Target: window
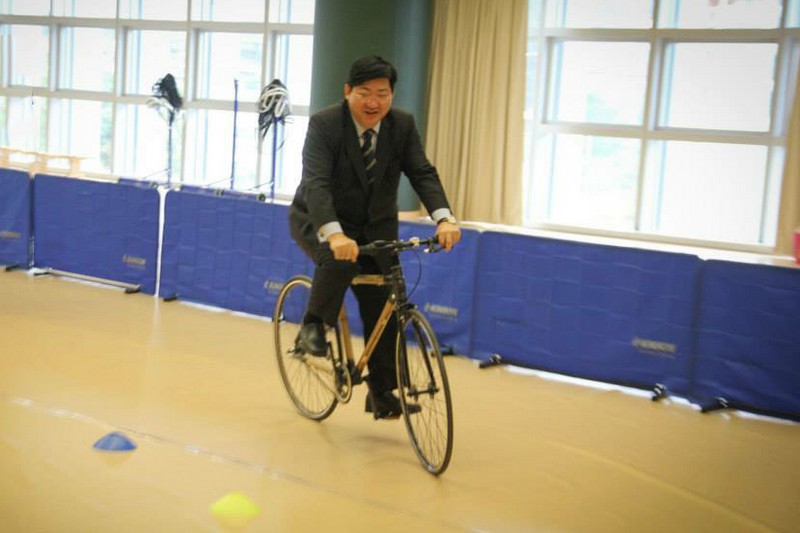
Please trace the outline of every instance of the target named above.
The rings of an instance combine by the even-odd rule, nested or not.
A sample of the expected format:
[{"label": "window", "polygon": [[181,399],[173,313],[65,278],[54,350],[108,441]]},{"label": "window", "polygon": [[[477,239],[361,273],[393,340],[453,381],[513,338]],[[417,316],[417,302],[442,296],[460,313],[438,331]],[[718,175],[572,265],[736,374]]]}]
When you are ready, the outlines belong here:
[{"label": "window", "polygon": [[650,28],[652,24],[652,12],[653,0],[570,0],[554,1],[547,1],[548,27],[583,28]]},{"label": "window", "polygon": [[71,100],[52,100],[51,137],[48,144],[52,153],[75,155],[87,158],[83,166],[85,170],[101,173],[109,173],[111,169],[111,104],[103,101]]},{"label": "window", "polygon": [[313,50],[313,37],[309,35],[289,35],[283,34],[278,37],[277,71],[278,75],[286,84],[291,104],[306,106],[310,105],[311,91],[311,69]]},{"label": "window", "polygon": [[257,101],[261,90],[260,67],[262,60],[262,36],[258,34],[220,33],[202,32],[200,36],[199,70],[197,96],[201,99],[234,100],[238,88],[238,100]]},{"label": "window", "polygon": [[113,19],[116,15],[116,0],[54,0],[53,5],[53,16],[76,17],[85,17],[106,18]]},{"label": "window", "polygon": [[48,26],[30,25],[11,25],[9,29],[10,43],[11,85],[39,87],[46,87],[48,83],[48,62],[41,59],[48,57],[49,43],[49,30]]},{"label": "window", "polygon": [[8,98],[7,135],[8,146],[24,150],[43,151],[47,145],[46,138],[47,99],[33,96],[21,98],[14,97]]},{"label": "window", "polygon": [[269,18],[269,22],[282,23],[312,24],[314,19],[314,8],[315,0],[271,0],[269,5],[270,9]]},{"label": "window", "polygon": [[767,147],[743,144],[667,141],[654,154],[659,153],[661,170],[654,178],[652,186],[657,190],[652,192],[652,206],[645,215],[649,220],[649,226],[663,235],[727,242],[758,242],[761,212],[767,166]]},{"label": "window", "polygon": [[120,0],[120,18],[127,19],[171,20],[185,20],[187,12],[187,0]]},{"label": "window", "polygon": [[667,28],[718,29],[755,28],[776,28],[780,26],[780,20],[783,2],[778,0],[662,0],[658,26]]},{"label": "window", "polygon": [[192,2],[192,17],[194,20],[211,21],[238,21],[247,22],[255,20],[264,20],[265,12],[265,4],[263,0],[196,0]]},{"label": "window", "polygon": [[114,66],[115,32],[111,29],[76,27],[67,27],[62,29],[60,38],[61,54],[61,69],[58,88],[109,92],[113,89],[114,81]]},{"label": "window", "polygon": [[[125,94],[152,95],[153,85],[167,74],[172,74],[180,91],[183,92],[185,77],[185,53],[186,36],[185,32],[175,31],[162,31],[132,30],[127,35],[127,50],[126,57],[129,61],[126,76]],[[158,57],[160,61],[153,61],[148,58]]]},{"label": "window", "polygon": [[[170,166],[168,158],[170,129],[167,120],[148,106],[142,105],[120,105],[117,111],[117,127],[118,137],[114,146],[126,146],[131,148],[126,150],[118,150],[115,167],[121,175],[129,177],[150,178],[163,178]],[[176,178],[181,175],[180,160],[179,156],[182,143],[182,122],[175,122],[172,129],[172,154],[171,177]]]},{"label": "window", "polygon": [[258,162],[256,141],[257,121],[257,114],[253,112],[239,112],[236,117],[236,142],[235,165],[231,165],[234,154],[234,113],[226,111],[208,111],[204,110],[190,115],[187,142],[188,183],[223,188],[230,186],[242,190],[253,190],[257,187],[256,178],[256,167]]},{"label": "window", "polygon": [[46,16],[50,14],[50,0],[5,0],[0,2],[0,12],[7,14],[33,16]]},{"label": "window", "polygon": [[302,150],[309,119],[303,116],[291,116],[284,125],[278,127],[278,134],[275,140],[276,165],[277,169],[284,168],[284,172],[277,172],[273,179],[272,171],[273,137],[275,129],[271,128],[264,140],[264,144],[261,150],[261,158],[260,162],[264,178],[258,188],[261,193],[269,194],[273,192],[277,195],[288,197],[293,196],[297,185],[300,181],[302,169]]},{"label": "window", "polygon": [[[85,156],[82,168],[91,175],[112,175],[155,180],[187,183],[225,187],[232,181],[238,190],[269,191],[274,180],[279,194],[291,196],[301,177],[300,155],[309,115],[315,0],[59,0],[0,0],[0,14],[14,16],[0,19],[0,142],[13,148]],[[273,145],[271,131],[259,152],[257,104],[262,88],[277,77],[288,87],[293,112]],[[151,105],[155,84],[171,73],[183,104],[170,129],[167,108]],[[236,162],[231,164],[235,137]],[[273,146],[277,149],[273,166]]]},{"label": "window", "polygon": [[524,223],[529,226],[749,250],[767,251],[774,245],[786,136],[785,125],[795,88],[800,32],[796,29],[800,0],[607,0],[530,0],[527,88]]},{"label": "window", "polygon": [[550,115],[553,120],[560,121],[614,124],[641,124],[643,120],[649,43],[631,42],[566,41],[553,44],[554,57],[551,78],[553,84]]},{"label": "window", "polygon": [[774,72],[778,45],[773,43],[705,43],[688,42],[671,44],[666,47],[668,75],[665,80],[664,90],[665,100],[661,124],[668,127],[765,132],[770,130],[771,102],[774,86]]}]

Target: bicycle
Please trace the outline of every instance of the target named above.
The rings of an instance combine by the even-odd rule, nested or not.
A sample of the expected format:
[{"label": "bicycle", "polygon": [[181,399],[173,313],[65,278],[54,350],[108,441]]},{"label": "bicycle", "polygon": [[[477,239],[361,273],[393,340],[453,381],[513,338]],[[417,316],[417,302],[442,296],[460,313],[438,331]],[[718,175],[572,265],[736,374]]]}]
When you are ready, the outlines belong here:
[{"label": "bicycle", "polygon": [[[351,284],[389,285],[390,293],[375,327],[361,355],[356,362],[345,305],[340,311],[337,324],[326,331],[328,349],[326,357],[316,357],[305,353],[295,344],[305,311],[312,280],[304,275],[294,276],[286,282],[279,293],[273,316],[276,352],[282,380],[293,404],[303,416],[320,422],[332,414],[338,403],[348,403],[352,397],[353,387],[365,381],[364,371],[371,356],[392,315],[397,318],[398,332],[395,347],[397,385],[406,429],[413,448],[423,467],[431,474],[440,475],[446,470],[450,461],[453,445],[453,418],[451,396],[444,362],[438,341],[428,320],[408,298],[402,269],[398,260],[387,275],[357,275]],[[413,238],[408,240],[378,241],[359,247],[360,254],[388,253],[396,256],[400,252],[422,247],[425,252],[441,251],[434,239]],[[420,408],[419,412],[409,412],[412,404]]]}]

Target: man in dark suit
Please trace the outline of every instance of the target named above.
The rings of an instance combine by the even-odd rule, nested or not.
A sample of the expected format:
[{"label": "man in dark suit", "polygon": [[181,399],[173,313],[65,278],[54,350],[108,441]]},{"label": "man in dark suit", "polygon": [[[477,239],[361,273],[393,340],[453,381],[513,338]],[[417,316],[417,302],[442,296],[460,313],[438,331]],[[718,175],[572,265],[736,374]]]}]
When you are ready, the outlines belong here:
[{"label": "man in dark suit", "polygon": [[[460,240],[461,235],[436,170],[426,158],[412,114],[391,107],[397,75],[395,67],[379,56],[369,56],[358,60],[352,65],[344,91],[345,101],[316,113],[311,117],[303,151],[303,175],[290,209],[290,225],[293,238],[314,261],[316,266],[307,310],[297,342],[299,348],[314,356],[326,356],[324,326],[334,326],[352,278],[358,273],[372,274],[387,273],[390,266],[388,258],[359,257],[359,246],[375,240],[393,240],[398,238],[398,189],[401,172],[405,173],[414,189],[437,225],[435,235],[448,251]],[[393,318],[369,362],[369,392],[366,409],[376,418],[396,418],[402,413],[399,401],[391,391],[396,387],[394,349],[397,326]],[[386,287],[353,286],[367,338],[372,331],[388,295]]]}]

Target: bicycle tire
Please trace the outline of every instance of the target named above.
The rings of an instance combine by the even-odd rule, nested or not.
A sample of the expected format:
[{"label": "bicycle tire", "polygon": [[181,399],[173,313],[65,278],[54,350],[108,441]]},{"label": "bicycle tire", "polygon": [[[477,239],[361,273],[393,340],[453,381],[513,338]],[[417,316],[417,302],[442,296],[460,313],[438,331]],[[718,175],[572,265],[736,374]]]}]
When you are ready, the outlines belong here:
[{"label": "bicycle tire", "polygon": [[336,396],[336,375],[334,371],[334,350],[339,350],[340,342],[335,338],[338,333],[336,329],[327,329],[329,352],[327,357],[316,357],[302,353],[296,349],[295,343],[307,305],[312,280],[306,276],[295,276],[286,282],[279,293],[273,315],[273,320],[276,356],[283,384],[296,409],[304,416],[313,420],[322,421],[334,411],[338,402]]},{"label": "bicycle tire", "polygon": [[[396,346],[397,382],[406,428],[414,450],[423,467],[432,474],[440,475],[447,469],[452,455],[453,445],[453,413],[451,396],[444,361],[434,332],[425,316],[415,308],[403,312],[400,322]],[[416,405],[421,409],[413,414],[409,412],[409,405]]]}]

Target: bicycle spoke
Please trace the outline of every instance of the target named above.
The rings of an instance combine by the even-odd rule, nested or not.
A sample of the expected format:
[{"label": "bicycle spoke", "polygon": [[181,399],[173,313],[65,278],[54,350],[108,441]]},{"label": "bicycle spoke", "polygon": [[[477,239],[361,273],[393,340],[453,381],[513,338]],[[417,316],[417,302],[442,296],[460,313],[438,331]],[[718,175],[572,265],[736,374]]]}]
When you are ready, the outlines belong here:
[{"label": "bicycle spoke", "polygon": [[[397,346],[398,381],[401,401],[406,407],[405,412],[406,426],[413,446],[423,466],[430,472],[437,475],[442,473],[448,465],[452,451],[452,408],[443,360],[432,330],[424,317],[416,311],[410,311],[403,322]],[[419,412],[409,413],[409,405],[419,406]]]},{"label": "bicycle spoke", "polygon": [[281,317],[274,322],[276,350],[281,376],[286,389],[293,403],[300,413],[309,418],[321,420],[330,415],[337,404],[334,366],[330,358],[314,357],[295,353],[295,340],[299,332],[302,317],[305,310],[311,281],[307,278],[298,276],[288,281],[279,295],[273,317]]}]

